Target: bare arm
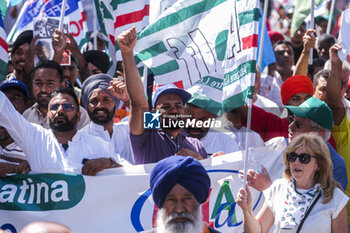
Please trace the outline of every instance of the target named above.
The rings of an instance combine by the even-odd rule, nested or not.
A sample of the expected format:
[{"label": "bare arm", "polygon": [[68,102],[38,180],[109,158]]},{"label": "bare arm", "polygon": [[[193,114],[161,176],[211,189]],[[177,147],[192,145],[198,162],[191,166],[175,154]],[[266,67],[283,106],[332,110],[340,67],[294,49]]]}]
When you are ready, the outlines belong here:
[{"label": "bare arm", "polygon": [[335,44],[330,48],[330,52],[331,68],[330,76],[327,83],[327,103],[332,110],[333,112],[333,120],[335,125],[339,125],[343,119],[345,115],[345,108],[342,102],[341,89],[341,78],[342,66],[342,62],[339,58],[337,52],[341,49],[340,45],[336,44]]},{"label": "bare arm", "polygon": [[124,66],[125,77],[127,89],[128,94],[131,102],[129,119],[130,127],[130,132],[134,135],[139,135],[144,132],[143,123],[143,112],[149,110],[148,104],[146,98],[144,91],[143,84],[140,77],[134,58],[133,54],[133,50],[136,44],[137,40],[137,36],[135,27],[124,32],[118,36],[118,44],[121,50]]},{"label": "bare arm", "polygon": [[246,190],[242,189],[240,189],[238,193],[236,198],[236,202],[241,208],[243,212],[243,220],[244,232],[249,233],[268,233],[274,221],[274,217],[272,211],[270,210],[265,202],[263,207],[260,211],[257,217],[258,218],[255,218],[254,213],[252,209],[252,199],[250,191],[248,187],[248,185]]},{"label": "bare arm", "polygon": [[310,50],[310,48],[315,48],[315,44],[316,38],[311,34],[317,32],[313,29],[308,29],[304,36],[303,37],[303,41],[304,47],[302,52],[297,62],[296,67],[293,73],[293,75],[307,75],[308,62]]},{"label": "bare arm", "polygon": [[343,233],[348,232],[347,215],[347,213],[346,206],[345,206],[336,218],[332,220],[331,225],[332,233]]}]

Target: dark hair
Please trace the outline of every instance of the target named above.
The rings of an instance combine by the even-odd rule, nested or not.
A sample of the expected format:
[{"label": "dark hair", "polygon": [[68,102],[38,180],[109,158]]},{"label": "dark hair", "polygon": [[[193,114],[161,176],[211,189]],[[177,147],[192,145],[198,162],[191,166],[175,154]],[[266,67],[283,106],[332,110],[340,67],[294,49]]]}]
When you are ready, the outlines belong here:
[{"label": "dark hair", "polygon": [[328,42],[327,43],[329,46],[330,47],[334,44],[336,43],[336,39],[333,35],[329,34],[325,34],[327,33],[320,35],[319,39],[318,37],[318,43],[320,43],[322,41]]},{"label": "dark hair", "polygon": [[33,73],[33,77],[34,79],[34,75],[37,70],[47,68],[56,70],[59,76],[61,83],[63,80],[63,72],[61,66],[56,61],[50,60],[43,60],[34,68]]},{"label": "dark hair", "polygon": [[284,40],[280,40],[276,42],[273,44],[273,48],[274,50],[276,46],[282,44],[284,44],[290,46],[293,50],[293,47],[291,43],[291,42]]},{"label": "dark hair", "polygon": [[328,70],[321,70],[317,72],[314,76],[313,80],[313,84],[314,88],[317,86],[319,78],[321,78],[321,77],[325,79],[325,80],[329,80],[328,79],[330,75],[330,71]]},{"label": "dark hair", "polygon": [[79,111],[79,102],[77,97],[74,91],[70,88],[65,87],[61,87],[51,93],[51,99],[56,96],[61,94],[64,95],[64,94],[69,95],[72,97],[77,107],[77,111]]}]

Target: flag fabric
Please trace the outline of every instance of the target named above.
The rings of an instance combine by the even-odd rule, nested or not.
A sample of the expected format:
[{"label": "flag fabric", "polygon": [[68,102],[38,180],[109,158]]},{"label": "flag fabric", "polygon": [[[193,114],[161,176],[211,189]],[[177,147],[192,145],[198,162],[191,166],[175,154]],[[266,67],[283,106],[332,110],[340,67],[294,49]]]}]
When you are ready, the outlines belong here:
[{"label": "flag fabric", "polygon": [[9,1],[11,0],[0,0],[0,9],[2,17],[3,19],[5,16],[9,5]]},{"label": "flag fabric", "polygon": [[[313,0],[296,0],[296,2],[292,20],[291,31],[291,36],[293,36],[299,27],[310,13],[311,9],[311,1]],[[315,7],[318,7],[320,3],[321,4],[323,0],[315,0]]]},{"label": "flag fabric", "polygon": [[10,4],[11,6],[15,6],[22,2],[24,0],[10,0]]},{"label": "flag fabric", "polygon": [[135,48],[135,58],[137,63],[144,63],[154,75],[156,85],[164,85],[172,83],[189,91],[197,101],[205,100],[207,104],[205,108],[216,113],[221,112],[222,108],[226,111],[243,105],[254,84],[257,48],[259,9],[256,1],[228,0],[180,0],[165,10],[158,19],[143,30],[138,36],[139,40]]},{"label": "flag fabric", "polygon": [[6,33],[4,27],[3,21],[1,15],[0,18],[0,81],[4,80],[6,78],[8,66],[8,46],[6,40]]},{"label": "flag fabric", "polygon": [[[33,30],[33,19],[42,15],[49,17],[59,17],[61,12],[62,0],[34,0],[30,1],[26,1],[23,6],[17,21],[11,31],[8,37],[8,42],[14,42],[19,34],[24,31],[29,30]],[[86,22],[83,8],[81,0],[67,0],[65,16],[69,18],[70,30],[71,33],[79,46],[81,48],[87,40],[87,26]]]},{"label": "flag fabric", "polygon": [[[265,32],[262,57],[261,65],[260,69],[262,73],[265,68],[265,67],[271,64],[276,62],[276,58],[275,55],[268,32],[267,28],[265,26]],[[258,31],[259,33],[258,41],[257,58],[257,64],[258,62],[258,57],[260,44],[260,36],[263,18],[263,15],[261,10],[260,8],[259,27]]]},{"label": "flag fabric", "polygon": [[350,38],[350,9],[346,9],[348,10],[343,11],[341,20],[341,24],[339,32],[338,40],[338,44],[343,48],[337,52],[340,59],[344,62],[345,61],[350,62],[350,41],[347,39]]},{"label": "flag fabric", "polygon": [[105,0],[94,0],[97,14],[101,31],[104,35],[108,45],[108,49],[114,63],[115,65],[116,61],[122,60],[120,51],[116,41],[117,36],[125,30],[129,29],[133,26],[135,26],[137,32],[139,32],[146,27],[149,23],[149,0],[119,0],[115,1]]}]

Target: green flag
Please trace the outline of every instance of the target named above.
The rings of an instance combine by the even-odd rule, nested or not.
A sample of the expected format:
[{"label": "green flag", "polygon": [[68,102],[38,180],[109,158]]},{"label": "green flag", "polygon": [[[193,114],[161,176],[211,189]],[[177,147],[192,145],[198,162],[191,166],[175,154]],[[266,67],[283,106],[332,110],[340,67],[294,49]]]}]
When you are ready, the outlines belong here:
[{"label": "green flag", "polygon": [[[295,9],[293,15],[291,29],[291,36],[293,36],[299,27],[304,21],[306,17],[310,14],[311,8],[311,0],[296,0]],[[320,4],[322,3],[322,0],[315,0],[315,8]]]}]

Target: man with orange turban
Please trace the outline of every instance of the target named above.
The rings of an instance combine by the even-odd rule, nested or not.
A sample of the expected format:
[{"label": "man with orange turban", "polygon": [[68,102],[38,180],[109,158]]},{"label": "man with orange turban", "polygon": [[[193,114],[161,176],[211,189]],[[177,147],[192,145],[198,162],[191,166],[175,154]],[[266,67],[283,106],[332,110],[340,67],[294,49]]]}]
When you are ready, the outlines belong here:
[{"label": "man with orange turban", "polygon": [[[252,114],[251,129],[260,134],[261,138],[265,141],[267,141],[272,138],[282,136],[288,139],[288,128],[289,122],[287,118],[281,118],[271,113],[266,112],[265,110],[253,105],[252,110]],[[295,106],[299,105],[312,96],[314,92],[313,85],[312,81],[307,76],[299,75],[289,77],[282,85],[281,88],[281,96],[283,105]],[[247,106],[237,109],[243,120],[247,119]]]}]

